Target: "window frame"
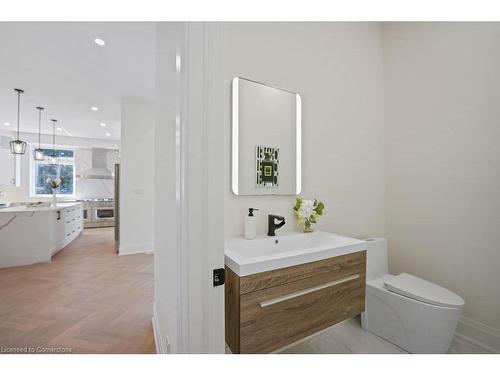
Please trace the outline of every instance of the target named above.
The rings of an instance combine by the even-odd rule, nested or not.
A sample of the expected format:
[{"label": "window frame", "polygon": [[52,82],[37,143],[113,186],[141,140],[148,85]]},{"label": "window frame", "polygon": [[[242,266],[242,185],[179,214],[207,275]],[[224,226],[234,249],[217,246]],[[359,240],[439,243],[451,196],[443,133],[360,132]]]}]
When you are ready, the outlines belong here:
[{"label": "window frame", "polygon": [[[38,161],[34,159],[34,149],[39,147],[36,145],[30,144],[30,166],[29,187],[29,191],[30,197],[34,197],[47,198],[52,196],[52,193],[44,194],[37,194],[36,191],[35,182],[36,166],[39,164],[44,164],[49,165],[49,163],[42,161]],[[55,145],[55,150],[67,150],[73,152],[73,160],[71,164],[73,167],[73,193],[69,194],[57,193],[57,196],[61,197],[74,198],[76,195],[76,172],[75,147],[59,145]],[[41,144],[39,148],[46,149],[52,149],[52,144]]]}]

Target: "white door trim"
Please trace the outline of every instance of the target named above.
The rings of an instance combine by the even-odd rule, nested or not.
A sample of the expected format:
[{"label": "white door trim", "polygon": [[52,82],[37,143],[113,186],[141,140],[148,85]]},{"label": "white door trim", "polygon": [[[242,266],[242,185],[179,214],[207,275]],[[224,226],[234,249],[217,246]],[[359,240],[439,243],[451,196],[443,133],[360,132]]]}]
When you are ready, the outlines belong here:
[{"label": "white door trim", "polygon": [[221,165],[223,158],[224,121],[223,114],[223,78],[221,36],[221,24],[189,22],[186,29],[184,85],[180,127],[180,192],[181,204],[180,209],[182,220],[181,249],[182,276],[181,289],[183,352],[192,353],[224,353],[224,287],[212,287],[212,269],[224,267],[223,240],[223,169]]},{"label": "white door trim", "polygon": [[167,337],[163,337],[158,321],[158,314],[155,303],[153,303],[153,312],[152,323],[154,339],[156,351],[157,354],[169,354],[169,345]]},{"label": "white door trim", "polygon": [[[175,353],[224,353],[224,288],[212,286],[212,269],[224,267],[223,238],[223,154],[224,146],[223,77],[221,35],[221,24],[215,23],[192,22],[188,23],[171,23],[159,27],[161,47],[165,45],[157,72],[157,92],[161,92],[157,100],[157,134],[166,140],[156,139],[156,147],[162,147],[163,151],[156,150],[156,170],[161,169],[162,181],[169,184],[164,173],[169,170],[173,185],[166,185],[163,192],[156,195],[155,232],[165,231],[155,237],[155,288],[155,298],[157,326],[162,330],[161,335],[170,338],[170,352]],[[170,215],[165,215],[163,210],[168,210]],[[154,189],[163,189],[157,184]]]}]

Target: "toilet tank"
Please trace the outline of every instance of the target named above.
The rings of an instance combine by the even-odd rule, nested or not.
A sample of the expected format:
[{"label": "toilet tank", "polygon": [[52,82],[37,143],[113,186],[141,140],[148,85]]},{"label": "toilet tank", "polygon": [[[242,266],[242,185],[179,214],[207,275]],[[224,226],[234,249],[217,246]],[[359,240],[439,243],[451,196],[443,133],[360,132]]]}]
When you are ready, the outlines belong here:
[{"label": "toilet tank", "polygon": [[366,281],[370,281],[376,279],[388,274],[388,264],[387,241],[385,238],[366,238],[367,262],[367,266]]}]

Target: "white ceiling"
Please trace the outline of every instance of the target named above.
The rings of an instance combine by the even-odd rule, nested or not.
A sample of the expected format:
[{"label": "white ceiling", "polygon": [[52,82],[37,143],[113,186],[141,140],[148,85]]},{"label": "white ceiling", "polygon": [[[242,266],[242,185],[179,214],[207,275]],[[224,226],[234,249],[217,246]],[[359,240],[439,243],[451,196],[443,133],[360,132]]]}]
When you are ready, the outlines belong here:
[{"label": "white ceiling", "polygon": [[[64,129],[56,134],[91,138],[120,139],[121,97],[130,96],[152,100],[154,95],[154,76],[155,28],[154,23],[124,22],[32,23],[0,22],[0,130],[16,130],[17,98],[13,89],[18,87],[26,91],[21,98],[21,131],[38,133],[38,114],[35,107],[40,106],[47,108],[43,113],[42,133],[52,134],[51,118],[58,119],[58,126]],[[103,48],[94,43],[95,38],[102,38],[106,44]],[[97,112],[90,110],[91,105],[100,108]],[[5,121],[11,123],[10,127],[4,126]],[[108,124],[105,128],[100,126],[101,122]],[[111,133],[111,137],[105,136],[106,131]]]}]

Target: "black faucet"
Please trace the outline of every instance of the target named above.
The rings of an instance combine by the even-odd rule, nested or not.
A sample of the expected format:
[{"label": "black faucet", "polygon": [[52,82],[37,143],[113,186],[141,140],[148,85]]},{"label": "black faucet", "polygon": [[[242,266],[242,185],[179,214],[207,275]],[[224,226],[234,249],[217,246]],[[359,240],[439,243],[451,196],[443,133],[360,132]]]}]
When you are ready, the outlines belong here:
[{"label": "black faucet", "polygon": [[[270,236],[275,236],[275,230],[281,228],[284,224],[285,226],[285,221],[284,217],[270,214],[269,216],[268,214],[268,231],[267,235]],[[275,219],[281,221],[279,224],[275,224]]]}]

